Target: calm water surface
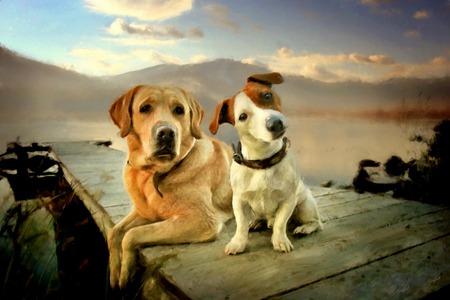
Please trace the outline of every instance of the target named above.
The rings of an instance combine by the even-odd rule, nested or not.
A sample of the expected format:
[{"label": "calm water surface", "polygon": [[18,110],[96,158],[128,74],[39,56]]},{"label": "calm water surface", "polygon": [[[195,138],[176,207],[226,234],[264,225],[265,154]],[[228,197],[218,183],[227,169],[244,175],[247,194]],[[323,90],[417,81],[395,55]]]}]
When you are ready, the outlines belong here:
[{"label": "calm water surface", "polygon": [[[393,120],[371,120],[355,118],[348,118],[304,117],[294,118],[290,117],[287,135],[291,141],[291,148],[297,155],[306,182],[311,185],[317,185],[329,178],[341,184],[350,184],[357,168],[358,162],[362,159],[368,158],[383,162],[387,160],[391,155],[396,154],[406,160],[417,157],[426,148],[424,144],[409,141],[409,137],[415,134],[431,135],[433,126],[437,124],[438,120],[397,121]],[[112,140],[114,148],[126,151],[126,142],[117,135],[118,129],[109,121],[96,122],[78,121],[41,121],[9,123],[0,123],[0,151],[4,152],[7,141],[14,141],[18,139],[22,142],[37,141],[42,142],[91,140]],[[203,126],[206,133],[208,123],[205,119]],[[218,132],[232,132],[232,127]],[[236,137],[221,136],[229,141]]]}]

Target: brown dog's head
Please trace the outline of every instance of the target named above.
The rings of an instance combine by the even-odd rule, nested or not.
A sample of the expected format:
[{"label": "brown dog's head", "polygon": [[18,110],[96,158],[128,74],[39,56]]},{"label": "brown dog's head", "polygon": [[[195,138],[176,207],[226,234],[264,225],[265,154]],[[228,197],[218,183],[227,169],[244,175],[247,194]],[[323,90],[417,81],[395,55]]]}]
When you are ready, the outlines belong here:
[{"label": "brown dog's head", "polygon": [[281,102],[280,98],[272,89],[272,84],[279,84],[284,81],[283,77],[278,73],[271,73],[267,74],[256,74],[247,78],[247,83],[241,91],[230,99],[226,99],[219,103],[216,108],[215,115],[208,128],[212,134],[216,134],[220,125],[224,123],[230,123],[236,128],[240,136],[250,134],[258,139],[268,140],[281,137],[286,129],[283,116],[281,114]]},{"label": "brown dog's head", "polygon": [[187,92],[180,88],[174,87],[144,86],[136,86],[114,101],[109,111],[113,121],[120,129],[120,135],[127,138],[129,164],[134,167],[147,169],[152,168],[169,168],[184,158],[193,146],[195,140],[202,137],[200,126],[204,113],[199,103]]}]

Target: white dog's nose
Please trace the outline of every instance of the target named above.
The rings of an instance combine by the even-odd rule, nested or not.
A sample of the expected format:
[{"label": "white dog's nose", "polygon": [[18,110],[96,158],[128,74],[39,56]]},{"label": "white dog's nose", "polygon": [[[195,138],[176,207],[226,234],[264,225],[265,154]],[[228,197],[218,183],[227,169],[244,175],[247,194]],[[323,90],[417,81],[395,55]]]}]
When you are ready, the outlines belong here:
[{"label": "white dog's nose", "polygon": [[277,116],[272,116],[268,118],[266,122],[266,127],[269,132],[271,132],[274,137],[277,138],[284,134],[284,133],[286,130],[286,126],[283,121],[282,119]]}]

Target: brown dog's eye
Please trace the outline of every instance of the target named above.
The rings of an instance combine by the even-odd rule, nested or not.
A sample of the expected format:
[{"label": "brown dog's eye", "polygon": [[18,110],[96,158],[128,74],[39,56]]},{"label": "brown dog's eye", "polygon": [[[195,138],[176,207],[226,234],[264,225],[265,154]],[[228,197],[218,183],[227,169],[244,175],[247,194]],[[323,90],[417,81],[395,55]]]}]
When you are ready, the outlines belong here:
[{"label": "brown dog's eye", "polygon": [[145,113],[149,113],[151,110],[151,105],[147,104],[146,104],[142,106],[141,106],[139,110],[139,112],[145,114]]},{"label": "brown dog's eye", "polygon": [[247,120],[248,116],[246,113],[242,113],[241,115],[240,113],[239,120],[239,121],[243,121],[242,122],[246,120]]},{"label": "brown dog's eye", "polygon": [[173,111],[174,114],[177,115],[183,115],[184,113],[184,108],[181,106],[176,106]]}]

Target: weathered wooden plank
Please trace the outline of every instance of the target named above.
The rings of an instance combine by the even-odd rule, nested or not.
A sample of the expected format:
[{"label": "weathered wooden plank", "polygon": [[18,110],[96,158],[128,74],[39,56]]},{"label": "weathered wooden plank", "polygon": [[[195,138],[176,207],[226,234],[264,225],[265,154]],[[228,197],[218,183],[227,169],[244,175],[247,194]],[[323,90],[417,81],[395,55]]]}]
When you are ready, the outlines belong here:
[{"label": "weathered wooden plank", "polygon": [[67,142],[52,144],[52,152],[62,164],[63,169],[66,179],[91,213],[97,224],[104,234],[115,224],[113,223],[120,221],[130,211],[132,206],[123,184],[122,173],[123,166],[127,154],[104,146],[98,146],[91,142]]},{"label": "weathered wooden plank", "polygon": [[322,219],[324,222],[335,219],[357,214],[363,213],[368,211],[377,209],[392,205],[399,204],[404,200],[398,200],[386,197],[371,195],[364,197],[358,198],[354,198],[350,201],[342,201],[335,204],[329,204],[325,206],[319,207],[319,209]]},{"label": "weathered wooden plank", "polygon": [[313,283],[302,288],[281,296],[276,296],[272,299],[280,299],[284,300],[293,299],[366,299],[369,294],[371,299],[420,299],[448,285],[450,281],[450,237],[448,236],[412,248],[394,255],[319,282]]},{"label": "weathered wooden plank", "polygon": [[316,195],[314,190],[312,190],[313,195],[314,195],[318,205],[318,207],[325,207],[329,205],[333,205],[350,202],[373,197],[375,195],[366,193],[362,194],[357,193],[351,190],[332,190],[328,193],[321,193]]},{"label": "weathered wooden plank", "polygon": [[171,284],[170,289],[177,289],[195,299],[227,299],[248,298],[257,299],[292,290],[366,264],[449,233],[450,229],[449,211],[431,206],[408,202],[401,202],[395,205],[328,222],[325,230],[302,239],[292,240],[296,250],[287,254],[275,253],[271,248],[269,231],[251,234],[250,251],[239,256],[226,256],[223,252],[223,248],[234,232],[234,226],[227,226],[226,230],[219,240],[213,243],[178,246],[161,246],[145,249],[143,253],[150,265],[158,264],[161,275]]}]

